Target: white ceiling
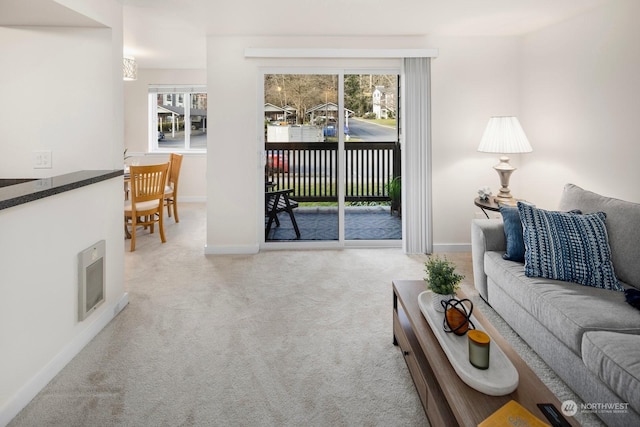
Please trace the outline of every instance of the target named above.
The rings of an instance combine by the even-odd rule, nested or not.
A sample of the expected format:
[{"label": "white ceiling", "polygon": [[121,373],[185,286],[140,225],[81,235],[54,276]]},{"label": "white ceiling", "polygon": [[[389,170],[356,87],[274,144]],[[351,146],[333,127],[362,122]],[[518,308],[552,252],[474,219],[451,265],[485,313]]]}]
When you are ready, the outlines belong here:
[{"label": "white ceiling", "polygon": [[49,26],[94,27],[105,27],[103,25],[52,0],[0,0],[0,26]]},{"label": "white ceiling", "polygon": [[[459,36],[498,36],[521,35],[570,18],[593,8],[617,0],[276,0],[272,2],[261,0],[119,0],[124,6],[124,44],[125,54],[136,56],[140,68],[206,68],[206,35],[301,36],[369,36],[436,35]],[[0,0],[0,25],[51,25],[94,26],[98,24],[60,5],[54,0]]]},{"label": "white ceiling", "polygon": [[136,57],[141,68],[206,68],[206,35],[280,35],[289,36],[420,35],[499,36],[524,34],[575,16],[611,0],[276,0],[272,2],[260,0],[120,0],[124,6],[125,50]]}]

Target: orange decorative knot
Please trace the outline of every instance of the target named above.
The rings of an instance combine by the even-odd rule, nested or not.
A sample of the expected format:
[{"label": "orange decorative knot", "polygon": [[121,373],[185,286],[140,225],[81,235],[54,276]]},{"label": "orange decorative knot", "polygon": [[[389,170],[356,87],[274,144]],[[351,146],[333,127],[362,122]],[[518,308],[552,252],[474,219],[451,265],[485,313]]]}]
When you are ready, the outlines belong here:
[{"label": "orange decorative knot", "polygon": [[[475,327],[470,319],[473,309],[473,303],[467,299],[460,300],[454,299],[443,301],[441,303],[445,310],[445,314],[443,322],[443,329],[447,332],[452,332],[457,335],[461,336],[466,334],[469,329],[475,329]],[[464,302],[469,302],[469,310],[464,304]]]}]

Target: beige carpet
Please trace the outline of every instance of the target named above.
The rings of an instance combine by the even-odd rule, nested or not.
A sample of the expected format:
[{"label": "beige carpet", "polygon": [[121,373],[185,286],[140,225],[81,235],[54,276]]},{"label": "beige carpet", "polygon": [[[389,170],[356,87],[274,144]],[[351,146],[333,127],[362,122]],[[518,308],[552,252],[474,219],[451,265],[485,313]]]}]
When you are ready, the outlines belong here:
[{"label": "beige carpet", "polygon": [[[204,256],[205,217],[203,204],[182,204],[179,224],[167,221],[167,243],[162,246],[157,235],[140,234],[136,252],[125,254],[125,277],[131,303],[13,420],[10,426],[362,426],[423,426],[428,424],[402,356],[392,342],[392,280],[398,278],[422,279],[425,256],[407,256],[397,249],[363,249],[304,251],[272,251],[250,256]],[[466,276],[468,284],[472,283],[470,254],[449,254]],[[537,360],[537,368],[558,394],[571,393]],[[518,344],[518,337],[506,336]]]}]

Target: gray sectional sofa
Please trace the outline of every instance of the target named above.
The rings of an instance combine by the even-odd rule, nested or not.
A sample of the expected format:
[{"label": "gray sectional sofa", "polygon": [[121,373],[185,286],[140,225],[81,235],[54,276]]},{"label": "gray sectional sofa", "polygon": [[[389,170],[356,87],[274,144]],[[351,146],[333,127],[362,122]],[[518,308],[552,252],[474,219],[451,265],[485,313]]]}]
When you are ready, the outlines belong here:
[{"label": "gray sectional sofa", "polygon": [[[503,219],[477,219],[472,221],[472,252],[475,286],[479,293],[567,384],[583,401],[592,410],[607,424],[613,426],[640,426],[640,310],[626,302],[624,292],[525,274],[525,263],[503,259],[507,247]],[[583,215],[595,212],[604,212],[611,263],[619,284],[624,288],[640,289],[640,204],[602,196],[568,183],[564,189],[558,211],[580,210]],[[533,246],[525,234],[524,242]],[[524,225],[524,231],[531,229]]]}]

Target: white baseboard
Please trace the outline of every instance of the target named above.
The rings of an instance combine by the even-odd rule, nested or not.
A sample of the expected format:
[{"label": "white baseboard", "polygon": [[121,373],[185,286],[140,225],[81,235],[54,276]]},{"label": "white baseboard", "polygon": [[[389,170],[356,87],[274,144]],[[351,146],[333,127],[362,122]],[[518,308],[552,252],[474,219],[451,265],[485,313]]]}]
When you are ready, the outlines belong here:
[{"label": "white baseboard", "polygon": [[205,245],[204,251],[205,255],[225,255],[248,254],[257,254],[260,248],[257,244],[255,245],[231,246],[217,246]]},{"label": "white baseboard", "polygon": [[51,380],[85,347],[128,303],[128,293],[124,293],[118,300],[108,305],[90,325],[63,347],[63,349],[26,383],[20,389],[14,396],[10,397],[6,403],[0,409],[0,426],[6,426]]},{"label": "white baseboard", "polygon": [[206,196],[188,196],[182,197],[184,196],[179,196],[178,199],[178,203],[205,203],[207,200]]},{"label": "white baseboard", "polygon": [[471,244],[433,244],[433,252],[445,253],[448,252],[471,252]]},{"label": "white baseboard", "polygon": [[[287,250],[294,249],[337,249],[343,247],[332,242],[326,245],[316,242],[306,243],[308,242],[294,242],[292,243],[284,242],[277,245],[264,244],[260,245],[228,246],[215,246],[205,245],[204,251],[205,255],[224,255],[247,254],[257,254],[261,249],[268,250],[272,250],[283,249]],[[471,252],[471,244],[434,244],[433,252],[438,253]],[[381,247],[401,247],[398,243],[394,242],[389,244],[381,244],[383,245],[373,244],[368,245],[366,241],[360,245],[346,245],[346,247],[362,247],[366,248]]]}]

